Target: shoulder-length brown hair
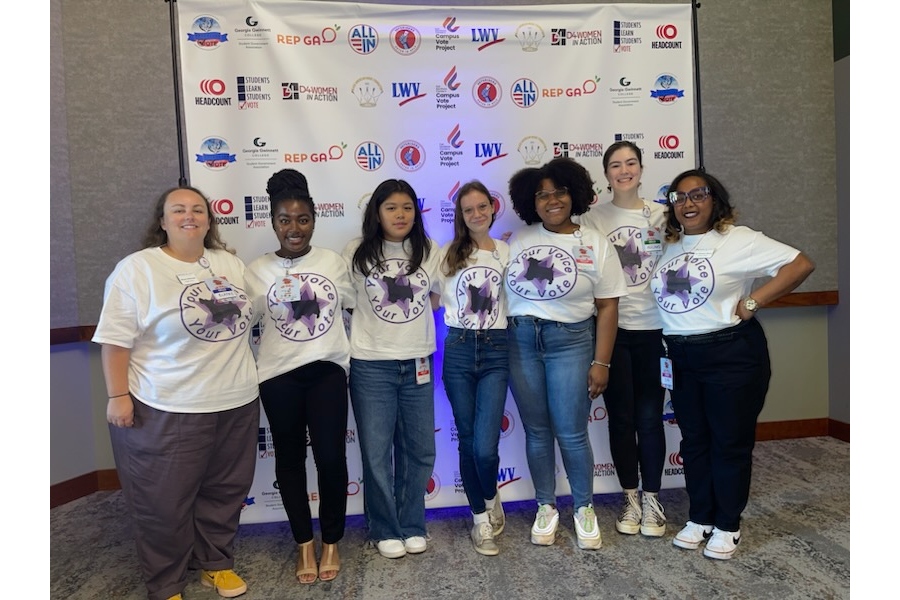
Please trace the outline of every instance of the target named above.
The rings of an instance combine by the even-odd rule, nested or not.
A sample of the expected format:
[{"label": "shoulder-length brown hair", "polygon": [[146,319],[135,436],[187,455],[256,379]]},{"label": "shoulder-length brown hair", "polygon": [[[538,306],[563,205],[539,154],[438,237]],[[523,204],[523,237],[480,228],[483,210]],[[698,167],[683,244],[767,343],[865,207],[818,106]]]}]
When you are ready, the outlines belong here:
[{"label": "shoulder-length brown hair", "polygon": [[[467,265],[472,254],[476,250],[476,245],[464,220],[461,204],[461,198],[474,191],[484,194],[493,207],[493,200],[486,186],[478,180],[472,180],[461,187],[457,195],[454,212],[454,237],[448,248],[447,253],[442,265],[442,271],[446,276],[451,277]],[[491,223],[492,226],[497,215],[493,211]]]},{"label": "shoulder-length brown hair", "polygon": [[164,191],[157,200],[154,209],[152,221],[145,232],[142,244],[142,248],[160,247],[166,244],[168,240],[168,236],[161,223],[164,213],[165,202],[172,193],[179,190],[188,190],[194,192],[204,200],[209,218],[209,229],[204,239],[204,247],[208,249],[217,249],[224,250],[234,253],[219,236],[217,224],[211,210],[211,206],[207,197],[199,190],[190,186],[177,186]]}]

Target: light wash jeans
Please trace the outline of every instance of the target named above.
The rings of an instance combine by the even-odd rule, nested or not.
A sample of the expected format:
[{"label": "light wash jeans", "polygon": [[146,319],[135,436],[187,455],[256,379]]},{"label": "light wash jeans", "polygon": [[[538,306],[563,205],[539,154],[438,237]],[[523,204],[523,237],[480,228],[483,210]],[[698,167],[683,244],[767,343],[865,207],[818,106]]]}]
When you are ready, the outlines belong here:
[{"label": "light wash jeans", "polygon": [[425,536],[425,493],[435,463],[435,443],[433,358],[429,357],[432,376],[428,383],[418,384],[416,380],[416,363],[415,359],[375,361],[351,359],[350,376],[351,400],[359,433],[363,467],[364,506],[370,539],[377,541],[392,539],[402,540],[414,536]]},{"label": "light wash jeans", "polygon": [[458,438],[460,474],[470,507],[474,515],[486,511],[485,500],[496,497],[499,463],[498,446],[509,378],[507,333],[505,329],[476,330],[449,328],[444,347],[443,380],[448,399],[452,407]]},{"label": "light wash jeans", "polygon": [[540,504],[555,504],[555,452],[554,441],[558,443],[571,490],[575,509],[592,504],[593,488],[593,453],[588,434],[588,421],[591,403],[588,393],[588,373],[594,350],[595,322],[593,317],[577,323],[564,323],[527,316],[509,317],[509,337],[510,385],[526,434],[526,455],[535,490],[536,501]]}]

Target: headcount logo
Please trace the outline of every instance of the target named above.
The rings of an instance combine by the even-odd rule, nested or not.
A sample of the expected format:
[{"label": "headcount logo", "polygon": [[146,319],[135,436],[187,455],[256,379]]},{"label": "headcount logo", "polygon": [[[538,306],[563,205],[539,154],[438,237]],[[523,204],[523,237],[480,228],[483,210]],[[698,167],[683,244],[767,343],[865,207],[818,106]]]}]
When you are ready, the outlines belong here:
[{"label": "headcount logo", "polygon": [[682,42],[677,40],[678,31],[675,25],[671,24],[664,24],[658,26],[656,29],[656,36],[660,41],[654,41],[650,44],[652,49],[682,49]]},{"label": "headcount logo", "polygon": [[236,225],[240,223],[240,218],[236,215],[231,215],[234,209],[234,204],[229,198],[222,198],[220,199],[210,199],[210,203],[216,224],[219,225]]},{"label": "headcount logo", "polygon": [[654,152],[653,157],[655,159],[684,159],[684,151],[678,150],[680,143],[678,136],[674,135],[664,135],[659,137],[658,143],[661,150]]},{"label": "headcount logo", "polygon": [[187,41],[193,43],[199,48],[206,50],[212,50],[217,49],[219,45],[228,41],[227,34],[222,33],[222,28],[216,17],[208,15],[203,15],[195,18],[191,25],[191,31],[187,35]]},{"label": "headcount logo", "polygon": [[226,91],[226,85],[224,81],[220,79],[204,79],[199,82],[199,89],[204,96],[195,96],[195,104],[199,106],[232,106],[232,97],[223,97]]},{"label": "headcount logo", "polygon": [[638,33],[642,26],[642,21],[623,21],[613,20],[613,53],[626,53],[631,52],[632,46],[642,44],[642,38]]}]

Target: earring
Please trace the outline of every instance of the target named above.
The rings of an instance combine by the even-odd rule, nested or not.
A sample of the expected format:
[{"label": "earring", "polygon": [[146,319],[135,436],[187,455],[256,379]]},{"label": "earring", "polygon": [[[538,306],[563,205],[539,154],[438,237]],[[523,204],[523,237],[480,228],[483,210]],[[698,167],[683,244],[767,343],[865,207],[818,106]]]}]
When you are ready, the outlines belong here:
[{"label": "earring", "polygon": [[607,191],[611,193],[612,191],[612,189],[611,184],[608,184],[607,187]]}]

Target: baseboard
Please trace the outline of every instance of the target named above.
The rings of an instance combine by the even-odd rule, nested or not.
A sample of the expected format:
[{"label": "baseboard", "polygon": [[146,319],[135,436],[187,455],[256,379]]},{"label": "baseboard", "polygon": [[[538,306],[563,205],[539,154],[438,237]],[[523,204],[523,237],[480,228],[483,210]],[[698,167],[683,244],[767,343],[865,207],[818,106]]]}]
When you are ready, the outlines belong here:
[{"label": "baseboard", "polygon": [[[810,437],[829,436],[850,443],[850,425],[829,418],[757,423],[756,440],[761,441]],[[106,469],[87,474],[50,486],[50,509],[96,492],[121,489],[116,469]]]},{"label": "baseboard", "polygon": [[50,509],[99,491],[114,490],[120,489],[120,483],[115,469],[106,469],[87,474],[50,486]]}]

